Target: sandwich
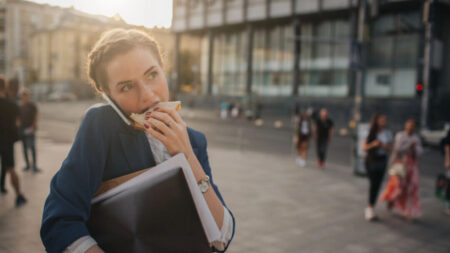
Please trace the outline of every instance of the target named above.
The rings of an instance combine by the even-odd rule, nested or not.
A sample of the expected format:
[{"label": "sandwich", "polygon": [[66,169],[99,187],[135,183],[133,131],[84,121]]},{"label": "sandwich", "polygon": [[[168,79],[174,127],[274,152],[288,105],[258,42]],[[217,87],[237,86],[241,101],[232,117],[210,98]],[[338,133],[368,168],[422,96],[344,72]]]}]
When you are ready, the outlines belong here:
[{"label": "sandwich", "polygon": [[153,106],[143,113],[139,114],[133,113],[129,117],[134,121],[134,128],[140,130],[145,130],[144,124],[148,121],[145,120],[147,112],[152,112],[156,108],[171,108],[177,110],[175,111],[179,111],[181,108],[181,101],[172,101],[168,102],[161,102]]}]

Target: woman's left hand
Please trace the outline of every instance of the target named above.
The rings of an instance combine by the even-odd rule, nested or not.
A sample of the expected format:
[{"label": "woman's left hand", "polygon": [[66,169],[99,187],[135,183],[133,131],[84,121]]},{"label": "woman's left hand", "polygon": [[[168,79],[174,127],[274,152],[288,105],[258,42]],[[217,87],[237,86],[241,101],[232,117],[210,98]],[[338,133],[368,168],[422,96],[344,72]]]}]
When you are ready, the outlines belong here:
[{"label": "woman's left hand", "polygon": [[187,130],[187,126],[185,122],[181,119],[180,115],[173,109],[165,108],[158,108],[151,112],[152,113],[147,113],[146,118],[148,124],[144,125],[146,127],[146,131],[154,137],[163,143],[167,149],[170,155],[175,155],[179,153],[184,153],[188,157],[193,153]]}]

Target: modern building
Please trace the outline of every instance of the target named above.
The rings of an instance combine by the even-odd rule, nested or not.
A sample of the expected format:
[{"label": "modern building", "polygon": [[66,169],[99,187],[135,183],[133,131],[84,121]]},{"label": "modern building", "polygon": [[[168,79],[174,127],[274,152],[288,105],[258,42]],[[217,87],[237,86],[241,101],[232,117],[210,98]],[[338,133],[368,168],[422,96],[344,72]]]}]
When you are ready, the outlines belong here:
[{"label": "modern building", "polygon": [[93,95],[92,89],[88,85],[86,66],[88,53],[102,32],[108,29],[119,27],[127,27],[128,25],[118,16],[112,18],[108,17],[88,14],[78,11],[72,8],[66,8],[62,11],[64,12],[51,28],[36,29],[28,38],[29,47],[26,66],[27,72],[25,83],[30,88],[43,91],[43,93],[50,93],[55,92],[60,93],[65,92],[72,93],[77,97],[88,97]]},{"label": "modern building", "polygon": [[72,8],[65,8],[21,0],[0,0],[0,73],[8,78],[18,78],[21,84],[32,89],[36,98],[45,98],[54,93],[59,96],[63,93],[80,98],[92,96],[94,91],[87,85],[86,65],[88,53],[101,34],[106,30],[119,27],[139,29],[149,33],[160,43],[167,63],[165,67],[168,73],[173,69],[167,58],[173,58],[174,38],[169,29],[155,28],[151,29],[126,24],[118,14],[113,17],[88,14]]},{"label": "modern building", "polygon": [[0,0],[0,73],[5,73],[6,65],[5,66],[6,50],[6,31],[5,26],[6,20],[5,22],[6,16],[6,1],[4,0]]},{"label": "modern building", "polygon": [[27,62],[29,54],[29,39],[32,33],[39,29],[49,29],[54,26],[64,13],[63,8],[21,0],[4,0],[4,23],[5,43],[0,45],[4,53],[4,57],[0,59],[1,63],[5,66],[4,69],[0,69],[0,72],[8,78],[17,77],[23,85],[28,74]]},{"label": "modern building", "polygon": [[450,23],[450,1],[375,0],[174,0],[172,30],[175,35],[175,66],[179,65],[179,53],[186,36],[197,37],[199,46],[198,81],[198,96],[204,103],[216,105],[224,100],[242,101],[249,107],[256,101],[262,102],[265,114],[289,114],[296,105],[303,109],[327,107],[338,124],[345,126],[359,115],[366,122],[374,111],[380,111],[387,114],[392,124],[399,128],[405,119],[412,117],[423,120],[424,126],[441,127],[444,121],[450,121],[450,47],[450,34],[448,30]]}]

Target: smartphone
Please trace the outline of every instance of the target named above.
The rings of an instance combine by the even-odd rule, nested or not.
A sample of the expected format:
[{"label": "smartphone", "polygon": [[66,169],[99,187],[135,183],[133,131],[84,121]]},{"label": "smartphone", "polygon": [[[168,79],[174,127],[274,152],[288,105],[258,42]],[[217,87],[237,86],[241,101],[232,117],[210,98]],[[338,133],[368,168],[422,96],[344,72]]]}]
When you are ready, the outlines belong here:
[{"label": "smartphone", "polygon": [[133,125],[126,115],[122,112],[122,110],[116,105],[114,101],[107,96],[106,93],[103,93],[103,97],[112,107],[120,117],[126,124],[131,126]]}]

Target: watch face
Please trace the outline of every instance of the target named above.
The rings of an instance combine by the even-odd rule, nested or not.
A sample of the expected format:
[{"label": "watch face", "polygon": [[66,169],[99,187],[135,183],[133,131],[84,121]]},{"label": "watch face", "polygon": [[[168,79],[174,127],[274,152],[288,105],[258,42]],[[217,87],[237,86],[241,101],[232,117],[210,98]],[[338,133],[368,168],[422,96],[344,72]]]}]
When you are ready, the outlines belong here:
[{"label": "watch face", "polygon": [[202,184],[199,184],[200,191],[203,193],[204,193],[208,190],[209,186],[208,183],[204,182],[200,183]]}]

